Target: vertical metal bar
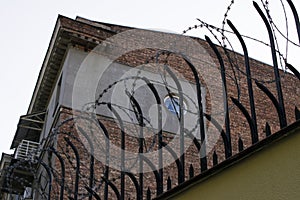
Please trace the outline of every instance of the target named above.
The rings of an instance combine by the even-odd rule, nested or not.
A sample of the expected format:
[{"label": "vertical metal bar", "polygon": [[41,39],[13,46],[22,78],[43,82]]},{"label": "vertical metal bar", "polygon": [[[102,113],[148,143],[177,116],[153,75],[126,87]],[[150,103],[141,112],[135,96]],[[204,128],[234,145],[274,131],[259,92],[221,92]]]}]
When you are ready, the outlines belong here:
[{"label": "vertical metal bar", "polygon": [[108,185],[109,179],[109,160],[108,160],[109,158],[108,157],[109,151],[106,147],[106,157],[105,170],[104,174],[105,180],[108,180],[105,182],[104,193],[104,199],[107,200],[108,200],[108,189],[109,183]]},{"label": "vertical metal bar", "polygon": [[247,81],[248,91],[249,100],[251,113],[251,117],[253,122],[254,128],[254,133],[250,133],[255,135],[253,138],[257,139],[254,142],[254,143],[258,141],[257,121],[256,117],[255,106],[253,90],[251,75],[248,52],[246,45],[242,37],[236,28],[229,19],[227,22],[230,27],[233,31],[239,40],[243,49],[244,55],[244,59],[246,70]]},{"label": "vertical metal bar", "polygon": [[226,158],[230,157],[232,154],[231,138],[230,127],[229,109],[228,106],[227,90],[226,75],[226,71],[225,67],[224,62],[221,55],[216,46],[210,39],[208,36],[205,36],[206,41],[208,42],[210,46],[213,50],[217,57],[220,65],[221,76],[223,84],[224,90],[223,89],[224,103],[225,117],[225,131],[226,129],[227,144],[229,144],[224,146],[226,147],[228,146],[228,150],[224,152],[229,152],[225,154]]},{"label": "vertical metal bar", "polygon": [[141,154],[141,157],[143,157],[143,161],[145,161],[151,169],[154,174],[156,183],[157,195],[159,195],[158,193],[159,189],[159,185],[160,177],[158,170],[157,171],[156,167],[148,158]]},{"label": "vertical metal bar", "polygon": [[296,120],[300,120],[300,113],[299,109],[295,106],[295,116]]},{"label": "vertical metal bar", "polygon": [[102,178],[110,187],[114,192],[118,200],[120,200],[120,194],[117,187],[110,181],[103,177]]},{"label": "vertical metal bar", "polygon": [[291,64],[287,63],[286,62],[286,66],[293,72],[296,77],[300,80],[300,74],[297,70],[297,69],[292,66]]},{"label": "vertical metal bar", "polygon": [[147,84],[147,85],[152,92],[156,100],[157,105],[157,109],[158,113],[157,112],[158,126],[158,147],[159,169],[159,175],[160,179],[158,183],[158,189],[157,193],[159,194],[163,193],[163,156],[162,149],[163,145],[162,134],[162,113],[161,102],[160,97],[156,89],[152,83],[146,78],[142,78]]},{"label": "vertical metal bar", "polygon": [[286,126],[287,124],[285,111],[284,104],[283,96],[282,92],[280,76],[278,66],[276,52],[275,46],[274,39],[270,25],[267,19],[262,11],[256,2],[253,2],[253,4],[256,9],[264,22],[266,27],[268,31],[270,41],[272,57],[273,61],[275,78],[276,82],[276,86],[279,104],[281,116],[280,119],[280,124],[281,128],[287,127]]},{"label": "vertical metal bar", "polygon": [[299,42],[300,44],[300,26],[299,17],[296,9],[292,1],[293,0],[287,0],[288,3],[293,13],[295,21],[296,27],[298,34]]},{"label": "vertical metal bar", "polygon": [[48,175],[49,179],[49,183],[48,194],[49,192],[48,196],[48,200],[51,200],[51,196],[52,184],[52,176],[51,171],[48,165],[47,165],[42,161],[40,160],[41,165],[44,167]]},{"label": "vertical metal bar", "polygon": [[129,172],[125,172],[126,176],[127,174],[128,176],[132,181],[135,187],[136,191],[136,199],[140,199],[139,198],[140,191],[139,193],[140,188],[138,182],[136,178],[133,174]]},{"label": "vertical metal bar", "polygon": [[281,111],[280,106],[276,98],[271,92],[271,91],[262,84],[256,81],[257,82],[255,82],[259,89],[261,89],[269,98],[275,107],[277,112],[280,124],[281,128],[282,126],[281,115]]},{"label": "vertical metal bar", "polygon": [[151,192],[149,186],[147,190],[147,194],[146,197],[147,195],[147,200],[151,200]]},{"label": "vertical metal bar", "polygon": [[165,69],[169,74],[174,81],[178,90],[179,98],[179,103],[180,111],[179,115],[180,131],[180,161],[182,165],[182,169],[179,175],[179,183],[180,183],[184,182],[185,176],[185,166],[184,145],[184,126],[183,107],[183,93],[181,85],[176,76],[172,71],[167,65],[164,65]]},{"label": "vertical metal bar", "polygon": [[29,147],[29,143],[30,142],[26,141],[26,154],[25,152],[26,157],[29,156],[28,153],[29,155],[28,151]]},{"label": "vertical metal bar", "polygon": [[255,124],[254,126],[253,121],[250,115],[245,107],[236,99],[232,97],[231,98],[231,99],[233,102],[240,110],[246,118],[247,121],[250,127],[251,134],[252,144],[256,143],[256,141],[258,141],[257,135],[253,134],[252,133],[256,132],[254,131],[255,129]]},{"label": "vertical metal bar", "polygon": [[266,137],[270,136],[271,134],[271,130],[270,126],[268,122],[266,122],[265,129]]},{"label": "vertical metal bar", "polygon": [[206,141],[204,119],[204,114],[202,102],[202,98],[200,81],[197,70],[196,69],[194,66],[187,58],[183,57],[185,61],[188,65],[192,71],[195,81],[196,85],[197,95],[198,113],[198,114],[200,129],[201,142],[200,159],[201,170],[202,172],[206,170],[207,170],[207,165],[206,146]]},{"label": "vertical metal bar", "polygon": [[52,147],[50,147],[50,151],[54,153],[57,157],[60,163],[61,167],[61,175],[62,177],[60,189],[60,200],[63,200],[64,198],[64,192],[65,176],[65,166],[64,161],[61,155]]},{"label": "vertical metal bar", "polygon": [[213,156],[213,166],[216,166],[218,163],[218,157],[216,153],[216,151],[214,151]]},{"label": "vertical metal bar", "polygon": [[[80,126],[77,127],[80,132],[87,140],[89,144],[90,150],[90,171],[89,184],[89,188],[93,188],[94,176],[94,148],[92,140],[90,138]],[[92,200],[93,195],[90,192],[89,195],[89,200]]]},{"label": "vertical metal bar", "polygon": [[[93,188],[94,184],[94,156],[95,155],[91,154],[90,159],[90,172],[89,183],[89,187],[92,188]],[[92,200],[92,195],[89,195],[89,200]]]},{"label": "vertical metal bar", "polygon": [[95,200],[101,200],[100,196],[93,190],[90,188],[86,186],[85,185],[86,190],[91,194],[93,194],[91,195],[97,199]]},{"label": "vertical metal bar", "polygon": [[162,129],[162,112],[161,103],[159,98],[157,98],[157,102],[158,116],[158,130],[159,128],[158,135],[158,144],[159,152],[158,150],[159,162],[159,174],[160,176],[159,189],[158,193],[161,194],[163,193],[163,146]]},{"label": "vertical metal bar", "polygon": [[129,96],[129,97],[132,104],[133,108],[136,108],[137,114],[136,112],[137,117],[136,115],[139,125],[139,146],[139,182],[141,190],[140,191],[140,198],[143,199],[143,157],[140,155],[143,154],[143,145],[144,141],[143,130],[144,123],[143,119],[143,115],[142,110],[140,106],[134,97],[128,92],[125,93]]},{"label": "vertical metal bar", "polygon": [[106,147],[105,152],[106,159],[104,177],[105,182],[104,191],[104,199],[106,200],[108,199],[108,195],[109,177],[109,170],[110,154],[110,144],[109,135],[107,130],[103,123],[99,120],[98,119],[98,123],[103,131],[106,137],[105,138]]},{"label": "vertical metal bar", "polygon": [[122,200],[125,198],[125,133],[124,129],[125,130],[123,122],[120,116],[116,110],[112,107],[110,103],[107,104],[108,107],[115,116],[117,119],[121,129],[121,163],[121,192],[120,196]]},{"label": "vertical metal bar", "polygon": [[74,200],[77,200],[78,199],[78,195],[79,181],[80,165],[80,161],[79,154],[77,149],[71,141],[66,137],[64,137],[64,139],[67,143],[72,149],[75,155],[76,160],[76,164],[75,181],[74,196]]},{"label": "vertical metal bar", "polygon": [[244,145],[242,140],[240,136],[239,135],[238,146],[239,152],[243,151],[244,149]]},{"label": "vertical metal bar", "polygon": [[185,163],[181,163],[176,153],[171,147],[164,143],[163,145],[166,151],[167,150],[169,152],[175,161],[175,163],[177,167],[178,173],[177,171],[178,175],[178,185],[182,182],[180,182],[181,180],[180,175],[181,177],[182,165]]},{"label": "vertical metal bar", "polygon": [[192,164],[190,164],[189,171],[189,177],[190,179],[194,177],[194,168]]},{"label": "vertical metal bar", "polygon": [[172,187],[171,179],[170,176],[168,176],[167,181],[167,190],[170,190]]}]

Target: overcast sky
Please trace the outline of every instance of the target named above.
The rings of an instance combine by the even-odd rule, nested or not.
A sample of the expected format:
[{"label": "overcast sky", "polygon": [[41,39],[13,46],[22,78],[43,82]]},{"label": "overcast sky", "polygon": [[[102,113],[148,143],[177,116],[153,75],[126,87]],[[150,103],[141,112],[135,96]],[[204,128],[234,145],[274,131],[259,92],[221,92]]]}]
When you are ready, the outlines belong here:
[{"label": "overcast sky", "polygon": [[[1,60],[0,89],[1,93],[0,104],[1,115],[0,123],[1,127],[0,152],[5,152],[10,153],[9,148],[16,130],[20,115],[26,114],[41,66],[46,53],[58,14],[73,18],[79,16],[98,21],[140,28],[147,28],[170,31],[180,33],[185,29],[198,23],[196,17],[217,26],[221,26],[224,14],[231,0],[186,0],[182,1],[166,0],[153,0],[149,1],[133,0],[80,0],[82,1],[74,0],[70,1],[58,0],[45,1],[35,0],[3,0],[0,4],[0,23],[1,27],[0,36],[0,56]],[[268,39],[264,25],[252,5],[252,0],[236,0],[228,17],[232,21],[242,34],[249,35],[264,41],[268,43]],[[249,55],[264,62],[270,63],[271,57],[269,51],[262,45],[246,40],[249,50]],[[270,5],[271,12],[275,22],[281,30],[285,33],[285,22],[282,7],[279,0],[271,0]],[[299,48],[291,44],[289,46],[288,61],[295,66],[300,66],[299,55]],[[289,27],[289,35],[291,39],[299,44],[296,34],[294,19],[289,13],[288,17]],[[191,32],[191,34],[202,38],[207,32],[202,29]],[[299,0],[294,0],[294,3],[300,14],[300,4]],[[286,4],[286,12],[291,13],[289,8]],[[236,43],[236,51],[240,50],[238,43]],[[285,47],[283,42],[282,49],[285,54]],[[261,5],[260,0],[256,1]]]}]

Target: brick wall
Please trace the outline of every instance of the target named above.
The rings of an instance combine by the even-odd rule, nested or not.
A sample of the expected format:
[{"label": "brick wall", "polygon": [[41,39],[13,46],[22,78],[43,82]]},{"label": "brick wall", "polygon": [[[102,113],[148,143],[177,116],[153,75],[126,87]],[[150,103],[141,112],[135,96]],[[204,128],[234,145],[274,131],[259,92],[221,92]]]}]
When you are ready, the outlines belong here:
[{"label": "brick wall", "polygon": [[[99,126],[89,121],[90,119],[82,118],[86,114],[74,111],[68,108],[65,108],[61,111],[57,125],[61,124],[57,138],[57,151],[61,153],[65,161],[66,169],[66,175],[65,179],[66,183],[65,195],[73,195],[75,185],[75,155],[63,138],[66,137],[74,144],[79,152],[80,160],[80,171],[79,194],[83,196],[88,195],[84,188],[88,183],[90,167],[90,150],[85,147],[88,142],[81,135],[78,131],[78,125],[87,133],[95,138],[91,139],[95,148],[94,189],[102,198],[104,194],[105,183],[103,180],[105,169],[105,165],[97,158],[107,156],[105,149],[103,132]],[[226,68],[226,80],[227,84],[232,148],[234,154],[238,153],[238,140],[241,138],[246,149],[252,144],[249,126],[246,119],[239,109],[232,102],[230,97],[238,98],[244,107],[250,112],[247,81],[243,56],[229,51],[230,58],[233,60],[231,64],[222,49],[218,48],[222,55]],[[276,110],[271,101],[255,84],[254,80],[263,83],[276,97],[277,93],[274,78],[273,67],[251,59],[250,62],[253,81],[253,86],[259,138],[259,140],[265,139],[265,125],[267,121],[270,125],[272,134],[280,129],[279,122]],[[211,98],[215,91],[213,87],[208,88],[208,82],[212,84],[215,80],[215,70],[219,68],[219,64],[215,55],[207,43],[199,39],[195,39],[203,46],[205,51],[194,53],[202,59],[198,62],[209,62],[214,61],[215,65],[212,67],[205,67],[206,72],[198,71],[201,81],[201,85],[206,87],[206,112],[213,115],[212,110],[212,105],[217,102],[221,101],[223,95],[216,99]],[[281,78],[288,124],[295,122],[294,112],[295,106],[300,107],[298,80],[291,74],[280,71]],[[149,48],[128,52],[120,57],[115,61],[124,64],[134,67],[149,63],[155,63],[156,50]],[[158,63],[166,64],[172,68],[179,79],[183,78],[195,84],[192,72],[183,59],[179,56],[175,54],[166,54],[159,57]],[[200,171],[199,154],[195,145],[191,145],[185,152],[185,178],[189,179],[189,168],[192,164],[196,176]],[[109,136],[110,143],[120,147],[121,140],[120,135],[121,131],[119,126],[113,119],[97,116],[106,128]],[[208,164],[209,169],[213,166],[213,153],[215,152],[218,157],[218,162],[222,162],[225,158],[223,141],[220,136],[215,146],[208,146],[210,150],[207,154]],[[172,179],[172,187],[177,185],[178,176],[176,163],[174,162],[163,168],[164,175],[163,180],[164,191],[166,191],[168,178]],[[100,41],[113,34],[108,32],[95,34],[96,28],[91,29],[88,25],[80,26],[75,23],[70,23],[66,20],[65,24],[81,31],[88,35],[92,35]],[[143,174],[144,182],[143,190],[145,199],[147,189],[151,188],[152,196],[156,196],[156,184],[154,175],[151,171]],[[125,178],[125,199],[135,199],[136,195],[134,185],[127,175]],[[138,151],[138,139],[126,134],[126,150],[137,153]],[[116,169],[110,169],[108,179],[120,190],[120,171]],[[57,184],[59,184],[61,175],[60,164],[56,158],[55,165],[57,176],[53,189],[53,196],[57,196],[59,188]],[[158,149],[158,142],[153,142],[154,136],[145,139],[144,153],[151,146],[150,150],[154,151]],[[125,133],[133,132],[137,133],[138,126],[129,123],[125,123]],[[165,132],[163,135],[163,141],[168,144],[173,139],[174,134]],[[207,135],[208,139],[219,134],[216,128],[206,120],[206,126],[212,128],[215,132]],[[147,65],[145,69],[155,73],[159,72],[155,65]],[[109,199],[113,199],[116,197],[110,186],[108,192]],[[154,130],[144,127],[143,132],[150,135]],[[124,48],[131,42],[129,41],[124,41]],[[164,41],[157,40],[157,43],[163,43]],[[138,179],[140,175],[136,174],[134,176]],[[222,108],[223,104],[217,106]],[[135,164],[136,159],[131,162]],[[77,120],[71,119],[73,116]],[[70,119],[66,123],[65,119]]]}]

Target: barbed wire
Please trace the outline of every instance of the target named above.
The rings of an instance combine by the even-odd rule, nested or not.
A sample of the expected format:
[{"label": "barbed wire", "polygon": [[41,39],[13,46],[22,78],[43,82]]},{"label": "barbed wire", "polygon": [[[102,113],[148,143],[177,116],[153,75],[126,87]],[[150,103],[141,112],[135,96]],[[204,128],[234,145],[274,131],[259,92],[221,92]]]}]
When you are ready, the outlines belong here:
[{"label": "barbed wire", "polygon": [[[287,31],[287,35],[283,34],[275,23],[271,16],[269,6],[268,8],[269,3],[267,0],[265,4],[262,0],[261,0],[268,17],[269,22],[271,25],[275,40],[276,45],[276,49],[275,49],[279,56],[280,65],[284,72],[288,70],[285,64],[287,62],[288,48],[288,44],[291,44],[297,47],[300,47],[297,43],[289,39],[288,30],[288,25],[287,27],[288,21],[286,11],[282,0],[280,0],[284,11],[284,15],[286,26]],[[213,36],[221,47],[222,47],[226,55],[227,48],[226,42],[228,42],[231,51],[235,52],[227,37],[225,33],[234,34],[234,32],[229,30],[225,30],[226,19],[228,18],[228,14],[235,1],[231,1],[224,16],[222,23],[222,27],[220,28],[205,22],[201,19],[197,19],[200,23],[200,25],[191,26],[184,30],[183,35],[194,29],[202,28],[206,28]],[[286,47],[285,56],[281,53],[278,40],[276,36],[276,30],[286,41]],[[271,47],[268,43],[253,37],[242,34],[240,35],[244,38],[262,44],[268,47]],[[275,82],[275,79],[269,80],[262,80],[252,77],[250,78],[255,81],[263,84],[267,84]],[[233,72],[236,70],[244,76],[247,74],[237,65],[233,65],[234,67]],[[239,84],[239,81],[235,81],[237,88]],[[220,33],[221,37],[218,37],[215,33]],[[231,59],[229,55],[229,59],[227,55],[227,57],[230,61]],[[235,77],[240,80],[239,76]],[[222,42],[218,39],[221,38]],[[284,73],[282,76],[286,75]]]}]

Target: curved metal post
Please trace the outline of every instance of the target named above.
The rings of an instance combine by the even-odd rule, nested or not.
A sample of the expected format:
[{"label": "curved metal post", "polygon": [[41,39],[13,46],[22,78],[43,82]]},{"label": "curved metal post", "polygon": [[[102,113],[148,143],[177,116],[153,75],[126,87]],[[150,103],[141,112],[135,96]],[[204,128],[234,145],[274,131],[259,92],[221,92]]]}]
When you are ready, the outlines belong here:
[{"label": "curved metal post", "polygon": [[178,173],[178,186],[181,182],[181,174],[180,174],[182,171],[184,163],[180,163],[182,162],[179,160],[177,155],[176,152],[174,152],[172,148],[166,144],[164,143],[163,142],[163,147],[169,152],[174,159],[177,167]]},{"label": "curved metal post", "polygon": [[184,129],[184,132],[186,135],[187,136],[191,139],[192,139],[194,144],[198,151],[198,153],[200,153],[201,147],[201,145],[195,137],[188,129]]},{"label": "curved metal post", "polygon": [[125,172],[126,176],[127,174],[128,176],[132,181],[135,187],[137,196],[136,199],[139,199],[140,195],[140,188],[137,180],[133,174],[129,172]]},{"label": "curved metal post", "polygon": [[183,58],[188,65],[192,71],[195,81],[196,85],[197,95],[198,111],[198,115],[200,127],[201,144],[200,159],[201,171],[203,171],[207,170],[207,160],[206,153],[205,134],[204,115],[202,102],[202,98],[200,81],[197,70],[196,69],[192,63],[184,56],[183,57]]},{"label": "curved metal post", "polygon": [[288,3],[293,13],[295,21],[296,27],[298,34],[299,42],[300,44],[300,26],[299,17],[296,9],[292,1],[293,0],[287,0]]},{"label": "curved metal post", "polygon": [[240,110],[246,118],[250,128],[251,134],[252,144],[256,143],[258,140],[258,135],[252,134],[254,133],[255,125],[254,126],[253,121],[250,115],[244,106],[236,99],[232,97],[231,98],[231,99],[233,102]]},{"label": "curved metal post", "polygon": [[282,127],[284,124],[283,125],[281,119],[280,121],[281,117],[281,113],[280,106],[276,98],[271,92],[272,91],[268,90],[268,88],[256,81],[257,82],[255,82],[259,89],[261,89],[269,98],[272,102],[275,107],[278,114],[278,118],[280,123],[280,127]]},{"label": "curved metal post", "polygon": [[143,145],[144,141],[143,128],[144,125],[143,116],[142,110],[136,99],[127,91],[126,92],[127,96],[129,97],[132,104],[133,109],[134,109],[137,120],[138,120],[140,133],[139,134],[139,184],[141,189],[140,190],[140,199],[143,199],[143,156],[141,156],[143,153]]},{"label": "curved metal post", "polygon": [[147,83],[147,85],[151,91],[154,95],[156,101],[157,107],[157,111],[158,111],[157,115],[158,123],[158,148],[159,166],[159,175],[160,179],[158,183],[157,192],[158,195],[162,193],[163,193],[163,159],[162,146],[163,148],[162,142],[163,144],[162,135],[162,113],[161,102],[160,97],[156,89],[152,83],[146,78],[144,77],[141,78]]},{"label": "curved metal post", "polygon": [[112,190],[113,190],[116,195],[118,200],[121,200],[120,194],[116,186],[110,181],[104,177],[101,178],[106,182],[108,186],[110,186]]},{"label": "curved metal post", "polygon": [[124,129],[125,130],[123,122],[120,116],[116,110],[112,107],[110,103],[107,104],[108,107],[115,116],[117,119],[121,129],[121,163],[121,195],[121,199],[124,199],[125,195],[125,133]]},{"label": "curved metal post", "polygon": [[216,127],[221,134],[221,136],[223,140],[225,152],[225,157],[226,159],[230,157],[232,154],[232,153],[229,148],[230,144],[228,140],[227,136],[222,127],[211,115],[205,114],[205,116],[207,119],[208,120]]},{"label": "curved metal post", "polygon": [[286,66],[293,72],[296,77],[300,80],[300,74],[297,70],[297,69],[292,66],[291,64],[287,63],[286,62]]},{"label": "curved metal post", "polygon": [[[232,154],[231,138],[230,129],[230,122],[228,105],[227,90],[226,76],[225,71],[226,73],[224,62],[221,55],[216,46],[210,39],[208,36],[205,36],[206,41],[208,42],[210,46],[213,50],[217,57],[220,65],[221,71],[220,69],[224,88],[223,92],[224,98],[224,109],[226,113],[225,114],[225,125],[226,135],[228,143],[228,145],[225,145],[227,149],[228,155],[226,154],[226,158],[231,156]],[[225,151],[226,152],[226,148]]]},{"label": "curved metal post", "polygon": [[100,196],[93,190],[90,188],[86,186],[85,187],[85,188],[89,193],[90,194],[98,200],[101,200]]},{"label": "curved metal post", "polygon": [[[79,131],[87,140],[89,144],[90,150],[90,171],[89,184],[89,188],[93,188],[94,178],[94,148],[93,143],[90,138],[80,126],[77,126],[77,127]],[[92,200],[92,196],[93,196],[90,192],[89,196],[89,200]]]},{"label": "curved metal post", "polygon": [[273,61],[275,78],[276,82],[276,86],[279,104],[281,117],[280,116],[281,128],[287,127],[286,126],[287,124],[283,97],[281,85],[280,77],[277,60],[275,45],[274,41],[274,37],[269,23],[266,17],[256,2],[253,2],[253,4],[256,9],[264,22],[266,27],[268,31],[271,48],[272,57]]},{"label": "curved metal post", "polygon": [[160,180],[160,176],[159,173],[156,168],[154,164],[146,157],[143,155],[140,156],[144,158],[142,159],[149,165],[152,170],[152,171],[154,174],[156,182],[157,190],[157,195],[159,195],[159,191],[160,183],[159,184]]},{"label": "curved metal post", "polygon": [[[106,147],[105,151],[106,161],[105,165],[106,165],[104,174],[104,178],[107,180],[109,180],[109,171],[110,155],[110,144],[109,135],[107,130],[103,123],[99,120],[98,121],[98,122],[106,137],[105,139]],[[108,182],[105,182],[104,195],[104,199],[107,200],[108,198]]]},{"label": "curved metal post", "polygon": [[45,169],[48,175],[49,179],[49,183],[48,194],[49,192],[48,196],[48,200],[51,200],[51,196],[52,184],[52,176],[51,171],[48,165],[43,162],[41,159],[39,162]]},{"label": "curved metal post", "polygon": [[64,192],[65,176],[65,166],[64,161],[61,155],[52,147],[50,147],[49,150],[50,151],[54,153],[58,159],[60,163],[61,167],[61,171],[62,177],[60,189],[60,200],[63,200],[64,198]]},{"label": "curved metal post", "polygon": [[[239,40],[243,49],[244,55],[244,59],[246,70],[247,79],[248,93],[250,106],[251,114],[252,122],[253,120],[254,129],[252,134],[253,134],[257,135],[255,138],[258,138],[257,122],[255,108],[254,96],[253,92],[253,88],[252,83],[250,66],[248,52],[246,45],[242,37],[236,28],[229,19],[227,22],[230,27],[233,31]],[[256,140],[255,142],[257,142]]]},{"label": "curved metal post", "polygon": [[79,154],[77,149],[71,141],[66,137],[64,137],[64,139],[71,148],[73,151],[75,155],[76,161],[76,170],[75,175],[76,173],[75,181],[74,196],[74,200],[77,200],[78,198],[78,193],[79,181],[80,165],[80,161]]},{"label": "curved metal post", "polygon": [[[185,172],[184,168],[185,161],[184,148],[184,139],[185,141],[184,134],[184,128],[183,105],[183,93],[181,85],[176,76],[170,68],[166,65],[164,65],[165,69],[174,81],[178,90],[179,98],[179,110],[180,108],[179,115],[180,131],[180,161],[182,164],[182,169],[179,176],[179,183],[180,183],[184,182],[185,178]],[[178,116],[178,113],[177,114]]]}]

